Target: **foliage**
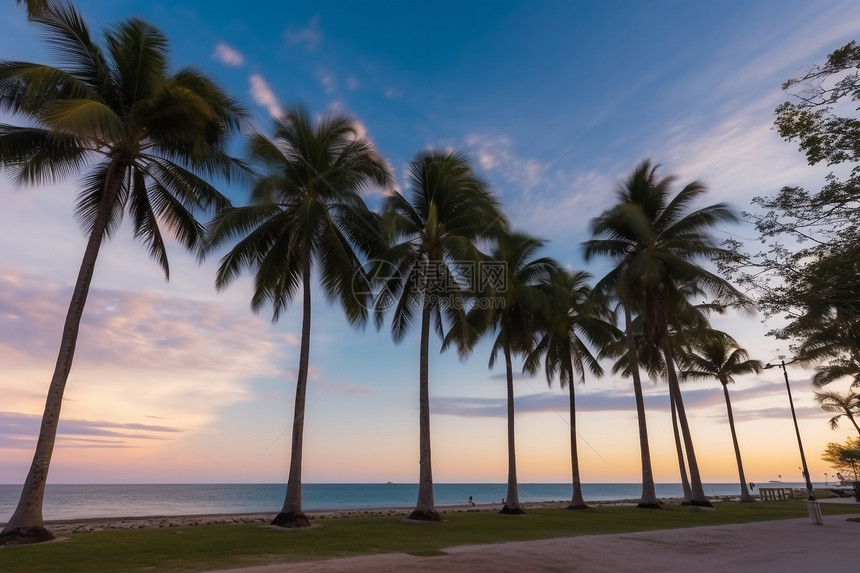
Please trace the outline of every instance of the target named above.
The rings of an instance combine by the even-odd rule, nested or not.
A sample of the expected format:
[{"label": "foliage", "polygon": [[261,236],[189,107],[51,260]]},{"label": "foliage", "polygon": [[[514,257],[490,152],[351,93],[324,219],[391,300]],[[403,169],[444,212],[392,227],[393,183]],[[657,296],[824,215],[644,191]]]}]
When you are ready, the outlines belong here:
[{"label": "foliage", "polygon": [[844,444],[829,442],[820,459],[830,464],[831,467],[842,474],[847,474],[843,477],[852,481],[856,481],[860,480],[860,438],[850,438],[849,436]]},{"label": "foliage", "polygon": [[860,381],[860,215],[860,126],[855,103],[860,96],[860,47],[852,42],[830,53],[824,66],[815,66],[800,77],[788,80],[782,87],[793,99],[776,108],[776,128],[782,137],[797,144],[811,165],[820,163],[838,167],[842,177],[830,172],[820,191],[811,192],[799,187],[784,187],[773,197],[755,197],[752,203],[762,210],[744,214],[754,222],[763,247],[757,253],[746,252],[738,240],[727,241],[728,253],[722,262],[723,269],[736,276],[739,282],[759,295],[758,306],[767,316],[782,315],[787,321],[787,326],[771,330],[770,335],[793,342],[793,350],[802,361],[820,365],[816,383],[822,385],[846,375]]},{"label": "foliage", "polygon": [[860,434],[860,428],[855,417],[860,417],[860,393],[854,391],[850,391],[844,395],[837,392],[815,392],[816,399],[821,408],[826,412],[837,414],[829,420],[830,429],[838,429],[839,418],[846,417],[854,426]]}]

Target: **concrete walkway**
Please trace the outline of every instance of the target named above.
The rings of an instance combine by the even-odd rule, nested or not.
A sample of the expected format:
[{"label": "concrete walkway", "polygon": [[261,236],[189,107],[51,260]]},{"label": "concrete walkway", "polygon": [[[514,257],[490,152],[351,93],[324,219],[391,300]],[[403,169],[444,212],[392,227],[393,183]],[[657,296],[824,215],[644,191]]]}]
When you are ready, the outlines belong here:
[{"label": "concrete walkway", "polygon": [[691,572],[700,573],[751,572],[778,573],[816,571],[852,571],[858,568],[857,546],[860,539],[860,523],[846,520],[859,515],[824,516],[824,525],[813,525],[809,518],[622,534],[583,536],[548,540],[465,546],[447,548],[444,556],[420,557],[403,554],[378,555],[291,564],[275,563],[271,565],[231,570],[231,573],[334,572],[414,573],[439,571],[452,572],[578,572],[589,573]]}]

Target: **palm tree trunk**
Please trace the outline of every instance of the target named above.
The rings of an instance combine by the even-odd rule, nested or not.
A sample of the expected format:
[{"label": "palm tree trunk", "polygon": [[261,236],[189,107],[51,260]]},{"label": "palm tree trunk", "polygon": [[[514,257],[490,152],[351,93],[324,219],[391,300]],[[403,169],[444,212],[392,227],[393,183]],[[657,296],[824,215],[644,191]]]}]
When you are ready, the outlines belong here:
[{"label": "palm tree trunk", "polygon": [[515,436],[514,403],[513,374],[510,348],[507,342],[504,342],[504,350],[506,373],[507,401],[507,434],[508,456],[508,474],[507,491],[504,506],[500,512],[504,514],[520,514],[525,513],[519,502],[516,469]]},{"label": "palm tree trunk", "polygon": [[859,435],[860,433],[860,427],[857,422],[853,414],[850,410],[846,409],[846,415],[850,420],[855,427],[855,428],[858,432]]},{"label": "palm tree trunk", "polygon": [[694,449],[676,372],[667,335],[663,334],[661,345],[666,365],[670,391],[673,395],[681,428],[682,435],[685,446],[687,461],[689,466],[691,493],[690,505],[698,506],[713,507],[706,497],[704,493]]},{"label": "palm tree trunk", "polygon": [[307,383],[309,367],[309,355],[311,320],[311,274],[310,255],[303,261],[303,293],[302,326],[299,366],[297,378],[292,437],[290,467],[285,499],[281,512],[272,520],[272,525],[284,527],[310,527],[310,522],[303,512],[301,504],[303,436]]},{"label": "palm tree trunk", "polygon": [[571,465],[572,477],[572,497],[568,509],[576,510],[588,508],[583,498],[580,473],[579,469],[576,424],[576,413],[574,384],[573,367],[571,358],[568,354],[567,361],[569,388],[570,426]]},{"label": "palm tree trunk", "polygon": [[638,422],[640,443],[640,452],[642,467],[642,495],[637,507],[643,508],[660,509],[660,505],[656,495],[655,487],[651,463],[644,404],[644,400],[634,338],[632,330],[632,317],[628,306],[624,303],[625,323],[625,334],[628,350],[630,354],[630,367],[633,380]]},{"label": "palm tree trunk", "polygon": [[741,492],[740,502],[753,502],[754,498],[750,494],[743,469],[741,456],[734,423],[733,415],[727,383],[721,381],[723,388],[731,434],[738,467]]},{"label": "palm tree trunk", "polygon": [[44,526],[42,507],[47,477],[54,447],[65,387],[69,376],[74,356],[81,321],[101,244],[105,237],[105,231],[122,182],[123,167],[115,163],[108,168],[105,184],[105,191],[89,236],[65,320],[58,356],[47,396],[34,456],[15,511],[0,534],[0,545],[31,543],[45,541],[55,538]]},{"label": "palm tree trunk", "polygon": [[429,345],[430,323],[430,308],[425,301],[422,313],[419,365],[419,447],[420,465],[418,498],[415,510],[410,515],[409,519],[428,521],[440,521],[442,516],[435,510],[431,461],[430,417],[429,400]]},{"label": "palm tree trunk", "polygon": [[674,438],[679,464],[679,469],[683,494],[683,498],[682,505],[689,505],[692,497],[690,486],[687,475],[686,462],[684,456],[678,424],[676,406],[672,393],[670,391],[670,400],[672,421]]}]

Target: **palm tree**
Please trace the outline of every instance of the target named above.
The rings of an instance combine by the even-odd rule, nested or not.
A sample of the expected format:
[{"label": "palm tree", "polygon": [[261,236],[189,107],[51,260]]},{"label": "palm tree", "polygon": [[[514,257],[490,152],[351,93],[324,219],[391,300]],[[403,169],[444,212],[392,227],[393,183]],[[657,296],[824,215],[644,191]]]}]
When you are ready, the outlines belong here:
[{"label": "palm tree", "polygon": [[82,172],[76,214],[89,237],[66,317],[58,357],[48,394],[36,450],[17,508],[3,531],[1,544],[51,539],[42,519],[42,501],[64,393],[73,358],[81,319],[101,244],[115,232],[127,211],[135,233],[168,277],[168,263],[161,225],[189,250],[199,246],[204,228],[195,218],[196,213],[222,209],[230,203],[200,176],[229,176],[238,164],[225,153],[226,138],[239,127],[244,111],[206,76],[190,67],[169,74],[167,40],[158,30],[137,18],[124,21],[105,32],[104,48],[93,42],[82,18],[70,4],[55,2],[33,21],[39,25],[65,65],[61,68],[36,63],[0,62],[0,109],[27,117],[27,126],[0,125],[0,164],[20,185],[56,181]]},{"label": "palm tree", "polygon": [[54,0],[16,0],[16,4],[26,3],[28,18],[33,19],[43,14],[45,10]]},{"label": "palm tree", "polygon": [[391,245],[373,272],[381,287],[377,302],[377,324],[381,326],[384,320],[383,311],[393,306],[391,332],[396,343],[402,342],[414,321],[416,312],[420,312],[419,381],[419,450],[420,462],[418,501],[410,519],[441,520],[434,506],[430,440],[429,377],[429,336],[431,323],[441,337],[449,324],[447,335],[461,347],[467,345],[473,336],[466,319],[466,298],[476,285],[463,283],[458,277],[474,276],[476,265],[483,257],[476,244],[496,237],[507,225],[499,204],[482,181],[474,173],[464,155],[429,150],[421,153],[410,163],[410,200],[395,192],[387,199],[382,216],[382,227]]},{"label": "palm tree", "polygon": [[681,375],[686,379],[716,378],[722,385],[733,444],[738,468],[742,502],[750,502],[754,501],[747,488],[747,481],[744,474],[741,456],[737,438],[728,388],[728,383],[733,383],[735,376],[759,372],[763,369],[760,361],[750,359],[746,350],[738,346],[737,342],[727,334],[717,331],[713,331],[694,343],[693,352],[684,354],[682,360],[685,367]]},{"label": "palm tree", "polygon": [[710,506],[704,493],[673,358],[669,336],[670,310],[676,301],[692,293],[707,293],[718,299],[739,306],[745,303],[744,296],[723,279],[695,263],[696,259],[711,258],[721,252],[706,231],[721,221],[733,222],[738,218],[727,205],[721,203],[689,212],[690,205],[707,190],[700,182],[689,183],[670,200],[669,189],[675,178],[669,177],[658,179],[655,167],[646,161],[637,167],[617,193],[619,203],[593,220],[591,225],[594,238],[586,243],[586,259],[599,255],[611,256],[617,265],[602,285],[604,292],[611,292],[613,284],[625,284],[627,293],[641,293],[641,305],[646,337],[661,350],[665,361],[670,393],[675,403],[689,467],[692,495],[691,504]]},{"label": "palm tree", "polygon": [[547,381],[551,385],[554,378],[558,377],[562,388],[567,387],[569,393],[571,465],[572,477],[572,497],[568,509],[584,509],[588,507],[583,498],[577,449],[575,382],[584,383],[586,368],[593,376],[602,376],[603,369],[588,346],[600,347],[610,343],[621,334],[610,324],[598,316],[591,298],[591,289],[588,283],[590,275],[583,271],[571,271],[557,270],[542,285],[555,300],[551,316],[543,317],[543,327],[537,344],[526,360],[525,369],[533,374],[537,372],[543,359]]},{"label": "palm tree", "polygon": [[854,416],[860,416],[860,393],[854,391],[850,391],[844,395],[837,392],[815,392],[817,402],[823,410],[829,413],[834,413],[837,415],[829,420],[829,424],[832,429],[837,429],[840,418],[844,416],[851,421],[858,433],[860,433],[860,427]]},{"label": "palm tree", "polygon": [[501,514],[521,514],[525,512],[519,502],[516,464],[513,371],[512,356],[516,354],[527,356],[532,353],[539,317],[550,314],[550,298],[539,288],[548,282],[553,275],[562,272],[557,262],[549,258],[535,258],[536,253],[543,244],[541,240],[519,233],[501,235],[488,263],[496,265],[502,272],[488,288],[488,298],[482,299],[488,304],[478,304],[469,311],[467,318],[477,338],[485,332],[496,333],[490,355],[489,368],[493,367],[501,350],[504,358],[506,375],[508,468],[507,492]]},{"label": "palm tree", "polygon": [[285,527],[304,527],[310,524],[301,507],[301,480],[303,433],[310,346],[312,269],[317,266],[324,295],[330,300],[338,300],[351,324],[363,325],[371,304],[367,297],[370,292],[358,252],[369,253],[382,244],[375,215],[367,209],[360,192],[369,185],[387,186],[391,179],[386,164],[366,138],[359,138],[355,123],[345,115],[326,115],[314,125],[305,109],[296,108],[275,121],[274,140],[256,132],[249,136],[251,156],[262,172],[255,182],[252,193],[253,204],[226,211],[213,222],[208,245],[211,249],[238,238],[238,242],[221,260],[216,279],[216,288],[225,289],[244,268],[256,272],[251,307],[256,312],[271,303],[275,322],[301,288],[302,295],[302,326],[293,423],[289,477],[283,508],[271,523]]}]

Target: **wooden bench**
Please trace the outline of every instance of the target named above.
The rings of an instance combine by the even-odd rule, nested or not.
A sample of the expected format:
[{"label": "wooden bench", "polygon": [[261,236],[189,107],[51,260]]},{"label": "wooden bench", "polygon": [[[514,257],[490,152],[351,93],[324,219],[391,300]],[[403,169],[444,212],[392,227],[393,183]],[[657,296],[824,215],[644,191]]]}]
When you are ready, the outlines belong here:
[{"label": "wooden bench", "polygon": [[792,488],[759,488],[760,497],[762,501],[784,501],[794,499],[794,494]]}]

